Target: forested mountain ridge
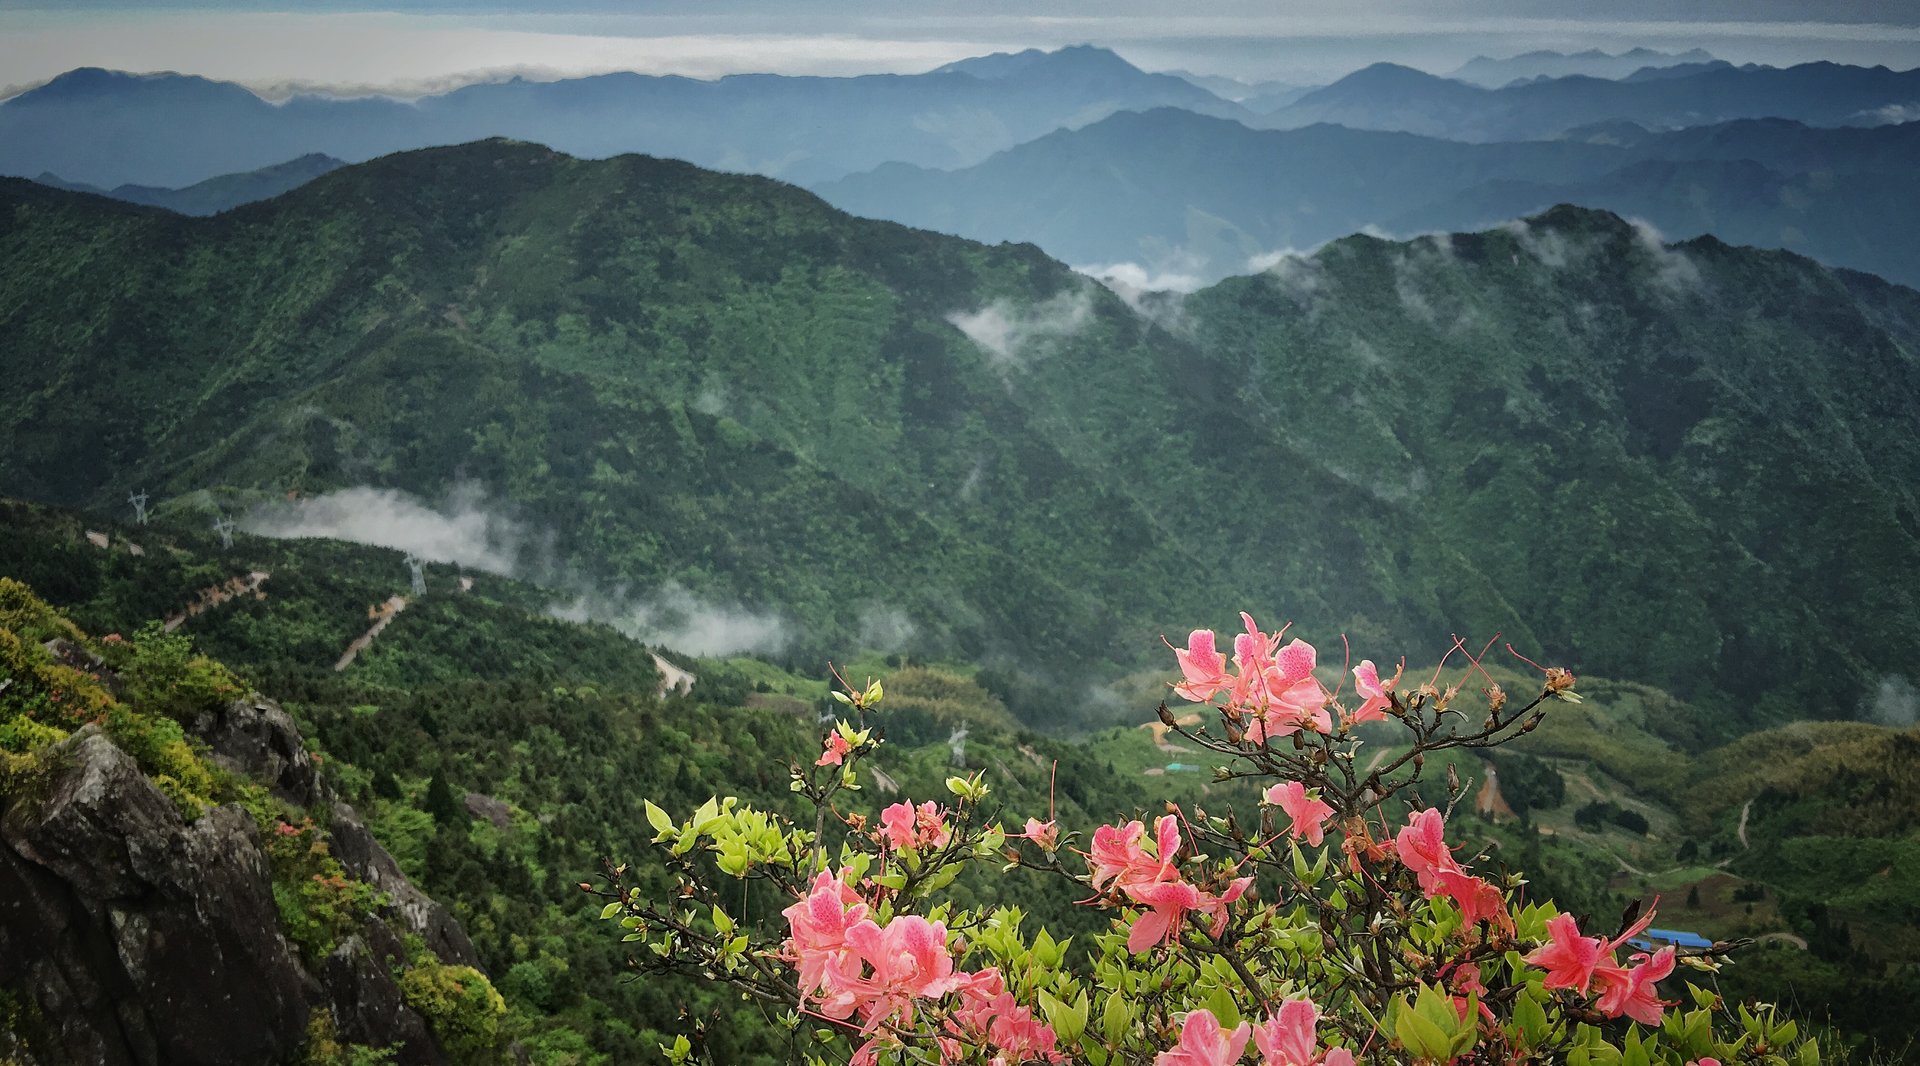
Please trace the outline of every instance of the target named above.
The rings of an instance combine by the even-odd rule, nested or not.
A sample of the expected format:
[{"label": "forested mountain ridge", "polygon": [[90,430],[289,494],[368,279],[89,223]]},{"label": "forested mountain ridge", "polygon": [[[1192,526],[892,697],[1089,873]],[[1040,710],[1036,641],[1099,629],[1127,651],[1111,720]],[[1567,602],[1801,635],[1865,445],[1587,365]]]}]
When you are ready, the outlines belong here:
[{"label": "forested mountain ridge", "polygon": [[[0,273],[0,362],[17,384],[0,411],[0,492],[106,508],[140,487],[166,498],[222,486],[276,496],[376,483],[433,497],[457,477],[477,480],[553,535],[556,551],[612,581],[676,581],[783,613],[821,659],[858,640],[863,606],[895,608],[914,623],[916,646],[1046,669],[1142,654],[1158,633],[1225,623],[1223,604],[1297,618],[1313,633],[1350,633],[1357,657],[1438,650],[1449,632],[1493,634],[1581,669],[1666,683],[1723,711],[1714,733],[1792,717],[1849,714],[1913,644],[1916,546],[1916,293],[1800,259],[1699,241],[1672,249],[1610,215],[1568,209],[1486,234],[1400,244],[1358,237],[1142,314],[1029,246],[987,246],[844,216],[797,188],[637,157],[583,163],[530,145],[491,142],[384,158],[210,220],[187,219],[14,182],[0,187],[0,262],[38,265]],[[1618,555],[1629,542],[1653,562],[1623,577]]]},{"label": "forested mountain ridge", "polygon": [[1604,123],[1551,140],[1474,143],[1332,125],[1260,131],[1229,120],[1164,107],[1054,132],[962,169],[940,170],[895,163],[816,186],[814,190],[845,210],[981,240],[1025,239],[1072,263],[1092,267],[1130,263],[1195,284],[1247,272],[1249,261],[1282,249],[1306,249],[1365,228],[1397,233],[1475,229],[1568,202],[1646,219],[1674,238],[1712,233],[1730,242],[1784,248],[1909,284],[1920,281],[1920,255],[1903,243],[1878,240],[1881,228],[1920,225],[1920,213],[1905,193],[1920,165],[1920,123],[1864,128],[1820,128],[1782,120],[1748,120],[1657,133],[1629,123]]}]

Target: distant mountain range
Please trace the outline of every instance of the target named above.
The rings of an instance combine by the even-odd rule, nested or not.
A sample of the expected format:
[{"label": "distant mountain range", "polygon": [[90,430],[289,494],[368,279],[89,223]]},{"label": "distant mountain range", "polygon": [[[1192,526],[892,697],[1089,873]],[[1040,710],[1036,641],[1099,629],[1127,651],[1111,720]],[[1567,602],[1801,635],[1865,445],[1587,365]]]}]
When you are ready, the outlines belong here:
[{"label": "distant mountain range", "polygon": [[901,620],[908,647],[1050,670],[1138,655],[1160,633],[1229,622],[1235,606],[1352,638],[1356,655],[1434,654],[1451,632],[1494,634],[1577,669],[1670,684],[1722,711],[1731,732],[1760,721],[1848,713],[1920,643],[1920,432],[1920,294],[1869,277],[1707,239],[1670,247],[1609,214],[1565,208],[1489,232],[1397,243],[1360,236],[1140,312],[1026,244],[993,247],[845,215],[793,186],[638,157],[592,162],[498,141],[398,155],[336,171],[278,198],[201,220],[6,179],[0,196],[0,494],[111,509],[142,487],[159,503],[205,491],[258,500],[370,485],[436,499],[460,478],[477,484],[604,588],[678,582],[705,598],[778,614],[796,634],[788,652],[816,662],[860,641],[869,614]]},{"label": "distant mountain range", "polygon": [[1819,63],[1784,69],[1730,66],[1714,61],[1645,68],[1618,81],[1573,75],[1491,89],[1381,63],[1318,89],[1143,72],[1106,49],[1083,47],[978,56],[922,74],[839,78],[741,75],[710,81],[626,73],[548,82],[482,83],[415,100],[307,95],[272,104],[237,85],[175,74],[135,75],[83,68],[0,103],[0,174],[49,175],[85,187],[179,188],[316,154],[353,162],[400,150],[500,136],[536,142],[588,158],[636,151],[813,185],[894,162],[935,169],[959,169],[1058,130],[1080,128],[1118,112],[1171,107],[1275,130],[1329,124],[1471,142],[1554,139],[1601,123],[1629,123],[1658,131],[1772,116],[1818,126],[1876,125],[1920,116],[1920,73]]},{"label": "distant mountain range", "polygon": [[1679,53],[1668,53],[1645,48],[1635,48],[1612,55],[1596,48],[1571,54],[1548,50],[1535,51],[1505,58],[1475,57],[1446,77],[1490,88],[1498,88],[1519,81],[1576,76],[1613,79],[1625,78],[1643,70],[1716,63],[1711,53],[1696,48]]},{"label": "distant mountain range", "polygon": [[1330,122],[1358,129],[1401,131],[1461,141],[1550,139],[1595,121],[1624,120],[1655,129],[1694,127],[1747,118],[1784,118],[1816,126],[1875,125],[1920,117],[1920,69],[1902,72],[1821,62],[1785,68],[1709,66],[1672,72],[1671,76],[1616,81],[1589,77],[1569,77],[1489,89],[1386,63],[1373,65],[1309,94],[1253,123],[1270,128],[1294,128]]},{"label": "distant mountain range", "polygon": [[1079,130],[1057,132],[962,170],[939,171],[894,164],[815,187],[842,209],[983,240],[1032,240],[1058,257],[1089,267],[1133,262],[1166,282],[1204,283],[1247,270],[1249,261],[1284,248],[1303,249],[1370,227],[1398,233],[1479,228],[1569,201],[1646,219],[1673,237],[1711,233],[1731,242],[1785,248],[1910,283],[1920,283],[1920,245],[1884,239],[1887,232],[1920,231],[1920,202],[1909,193],[1920,167],[1920,125],[1822,129],[1782,120],[1752,120],[1660,133],[1622,122],[1583,128],[1560,141],[1467,143],[1325,125],[1282,131],[1249,129],[1240,123],[1166,109],[1117,115]]},{"label": "distant mountain range", "polygon": [[711,81],[624,73],[559,81],[486,83],[416,100],[303,96],[272,104],[237,85],[175,74],[135,75],[90,69],[74,71],[0,104],[0,173],[30,176],[46,173],[103,189],[125,184],[177,187],[317,153],[352,162],[399,150],[500,136],[534,141],[586,157],[641,151],[720,169],[816,182],[897,160],[938,167],[964,166],[1053,130],[1092,122],[1116,111],[1175,106],[1209,114],[1251,118],[1253,114],[1178,77],[1144,73],[1105,49],[1080,47],[981,57],[920,75],[839,78],[742,75]]},{"label": "distant mountain range", "polygon": [[325,155],[311,154],[283,163],[248,172],[218,176],[184,188],[174,189],[135,185],[123,185],[108,189],[68,182],[54,174],[44,173],[35,178],[40,183],[72,191],[96,194],[128,202],[163,208],[187,215],[202,216],[216,214],[240,205],[272,198],[345,165],[342,161]]}]

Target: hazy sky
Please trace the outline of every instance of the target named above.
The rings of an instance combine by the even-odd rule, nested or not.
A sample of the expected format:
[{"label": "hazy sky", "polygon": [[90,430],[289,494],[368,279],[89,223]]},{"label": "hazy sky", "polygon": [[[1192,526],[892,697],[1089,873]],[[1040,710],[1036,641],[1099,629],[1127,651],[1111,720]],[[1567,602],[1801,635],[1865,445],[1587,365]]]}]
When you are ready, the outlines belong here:
[{"label": "hazy sky", "polygon": [[297,5],[251,0],[126,5],[86,0],[0,0],[0,85],[25,86],[77,66],[197,73],[266,88],[306,85],[416,89],[507,70],[545,76],[625,69],[709,76],[745,71],[835,74],[924,70],[955,58],[991,51],[1089,42],[1112,47],[1140,66],[1318,83],[1382,58],[1444,73],[1476,54],[1506,54],[1533,49],[1705,48],[1726,59],[1781,64],[1823,58],[1908,68],[1920,65],[1920,0],[1616,0],[1610,3],[1555,0],[852,0],[571,0],[546,5],[517,0],[425,0],[380,4],[311,0]]}]

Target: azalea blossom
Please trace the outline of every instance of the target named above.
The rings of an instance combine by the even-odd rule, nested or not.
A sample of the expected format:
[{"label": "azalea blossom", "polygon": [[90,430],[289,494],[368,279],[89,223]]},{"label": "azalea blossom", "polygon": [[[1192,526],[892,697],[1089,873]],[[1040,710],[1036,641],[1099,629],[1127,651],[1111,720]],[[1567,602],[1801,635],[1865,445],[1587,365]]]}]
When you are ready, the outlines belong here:
[{"label": "azalea blossom", "polygon": [[1226,656],[1216,650],[1214,633],[1210,630],[1197,629],[1190,632],[1187,649],[1175,649],[1175,655],[1186,681],[1173,685],[1175,693],[1192,702],[1207,702],[1218,693],[1231,688],[1232,680],[1226,670]]},{"label": "azalea blossom", "polygon": [[1391,707],[1390,693],[1397,682],[1398,677],[1381,682],[1375,664],[1370,660],[1363,660],[1353,671],[1356,693],[1363,698],[1363,703],[1353,714],[1351,720],[1355,723],[1386,719],[1385,711]]},{"label": "azalea blossom", "polygon": [[1173,940],[1187,913],[1201,906],[1204,896],[1198,888],[1182,880],[1173,880],[1126,886],[1125,893],[1131,900],[1148,908],[1133,921],[1127,945],[1129,951],[1137,954],[1154,945]]},{"label": "azalea blossom", "polygon": [[1479,966],[1475,964],[1459,964],[1453,968],[1447,980],[1457,994],[1452,997],[1458,1017],[1463,1021],[1467,1017],[1473,996],[1478,996],[1478,1014],[1488,1022],[1497,1022],[1496,1017],[1486,1002],[1488,990],[1483,982]]},{"label": "azalea blossom", "polygon": [[1142,843],[1146,827],[1136,819],[1123,826],[1100,826],[1095,832],[1089,857],[1093,888],[1100,889],[1110,886],[1121,890],[1129,885],[1164,881],[1173,876],[1174,863],[1182,843],[1178,821],[1173,815],[1164,815],[1156,823],[1155,852],[1149,855]]},{"label": "azalea blossom", "polygon": [[1265,792],[1263,798],[1269,804],[1281,808],[1291,820],[1290,835],[1295,840],[1304,840],[1311,846],[1319,846],[1323,843],[1325,822],[1334,812],[1332,807],[1317,797],[1309,798],[1305,785],[1297,780],[1271,785]]},{"label": "azalea blossom", "polygon": [[1005,1066],[1036,1061],[1053,1063],[1066,1062],[1066,1057],[1056,1050],[1057,1036],[1052,1028],[1035,1017],[1029,1007],[1020,1003],[1006,990],[998,968],[988,968],[972,975],[957,990],[961,1001],[944,1022],[945,1034],[937,1039],[943,1063],[964,1062],[982,1045],[991,1051],[990,1066]]},{"label": "azalea blossom", "polygon": [[1055,821],[1050,820],[1044,823],[1034,818],[1027,818],[1023,831],[1015,835],[1033,842],[1045,851],[1054,851],[1058,844],[1058,827]]},{"label": "azalea blossom", "polygon": [[1546,970],[1545,988],[1569,988],[1585,994],[1590,986],[1596,969],[1608,955],[1604,941],[1599,938],[1580,935],[1575,918],[1568,914],[1557,914],[1547,922],[1549,942],[1526,956],[1524,961],[1533,966]]},{"label": "azalea blossom", "polygon": [[1627,968],[1604,964],[1595,973],[1600,986],[1600,995],[1596,1005],[1601,1012],[1611,1017],[1627,1017],[1646,1025],[1657,1026],[1669,1001],[1662,1001],[1657,996],[1656,983],[1672,974],[1675,964],[1675,948],[1668,946],[1651,955],[1640,953],[1632,957],[1633,965]]},{"label": "azalea blossom", "polygon": [[1318,1041],[1316,1027],[1319,1014],[1318,1007],[1308,997],[1285,1000],[1277,1012],[1254,1028],[1253,1039],[1261,1054],[1263,1066],[1310,1066],[1318,1058]]},{"label": "azalea blossom", "polygon": [[1459,866],[1445,840],[1444,816],[1436,809],[1429,809],[1409,815],[1409,824],[1396,835],[1395,846],[1402,863],[1415,872],[1423,892],[1431,899],[1440,889],[1440,875],[1444,873],[1463,874],[1464,870]]},{"label": "azalea blossom", "polygon": [[945,924],[915,915],[900,915],[881,928],[870,920],[857,923],[847,930],[846,942],[866,966],[867,976],[849,981],[847,988],[857,999],[859,1012],[865,1019],[864,1031],[871,1032],[887,1019],[911,1022],[915,999],[936,999],[965,983],[966,975],[956,975],[946,941]]},{"label": "azalea blossom", "polygon": [[945,820],[943,810],[931,800],[915,807],[909,802],[896,803],[884,809],[881,814],[882,828],[875,833],[877,837],[885,840],[896,850],[945,847],[951,837],[951,830]]},{"label": "azalea blossom", "polygon": [[1471,929],[1483,921],[1490,921],[1498,928],[1511,930],[1512,920],[1507,911],[1504,897],[1498,887],[1484,880],[1461,872],[1443,871],[1438,874],[1440,893],[1449,896],[1461,910],[1464,928]]},{"label": "azalea blossom", "polygon": [[782,912],[789,922],[790,938],[787,944],[788,955],[799,971],[799,986],[803,993],[839,987],[860,974],[860,963],[847,944],[847,930],[866,919],[867,907],[853,888],[831,872],[822,870],[815,878],[809,894]]},{"label": "azalea blossom", "polygon": [[1216,1016],[1208,1009],[1200,1008],[1189,1012],[1183,1022],[1180,1039],[1174,1048],[1158,1053],[1153,1066],[1233,1066],[1238,1062],[1250,1036],[1250,1024],[1244,1021],[1230,1031],[1224,1030]]},{"label": "azalea blossom", "polygon": [[828,734],[825,740],[823,752],[816,761],[815,766],[841,766],[845,755],[851,751],[852,747],[844,736],[836,729]]}]

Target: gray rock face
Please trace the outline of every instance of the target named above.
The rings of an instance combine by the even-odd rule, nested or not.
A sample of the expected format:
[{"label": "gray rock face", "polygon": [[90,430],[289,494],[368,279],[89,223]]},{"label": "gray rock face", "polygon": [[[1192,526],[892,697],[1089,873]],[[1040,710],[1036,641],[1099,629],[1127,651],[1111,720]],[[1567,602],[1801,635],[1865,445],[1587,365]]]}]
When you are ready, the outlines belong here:
[{"label": "gray rock face", "polygon": [[329,1010],[339,1040],[394,1049],[405,1066],[440,1066],[446,1059],[427,1022],[404,1002],[393,966],[405,959],[401,932],[418,933],[443,961],[479,967],[478,954],[455,918],[403,876],[392,858],[318,776],[291,718],[268,700],[239,701],[192,724],[222,765],[260,781],[289,803],[328,811],[334,853],[348,872],[391,896],[392,906],[309,971],[281,931],[268,858],[252,815],[237,805],[221,806],[189,822],[132,760],[95,727],[87,727],[47,752],[53,772],[31,795],[0,795],[0,987],[27,1004],[30,1024],[15,1059],[37,1066],[251,1066],[302,1061],[311,1012]]},{"label": "gray rock face", "polygon": [[478,952],[460,924],[443,906],[420,890],[404,876],[393,857],[363,825],[351,807],[335,800],[329,825],[333,854],[354,878],[390,895],[392,918],[404,929],[422,936],[429,948],[445,962],[481,968]]},{"label": "gray rock face", "polygon": [[324,790],[301,736],[289,715],[275,703],[265,700],[238,700],[193,722],[193,731],[208,744],[218,764],[268,785],[279,798],[302,807],[312,806]]},{"label": "gray rock face", "polygon": [[349,937],[325,960],[324,977],[339,1038],[344,1041],[379,1046],[398,1045],[396,1059],[400,1066],[435,1066],[446,1061],[439,1045],[423,1018],[406,1004],[399,986],[392,974],[392,961],[405,958],[404,948],[389,929],[376,923],[368,927],[366,936]]},{"label": "gray rock face", "polygon": [[304,1033],[309,999],[317,989],[280,933],[267,863],[252,818],[237,806],[221,807],[186,825],[170,801],[108,739],[89,728],[62,743],[54,756],[67,764],[38,803],[14,803],[0,820],[0,897],[0,984],[37,991],[41,1014],[71,1060],[106,1064],[276,1062],[292,1057]]}]

